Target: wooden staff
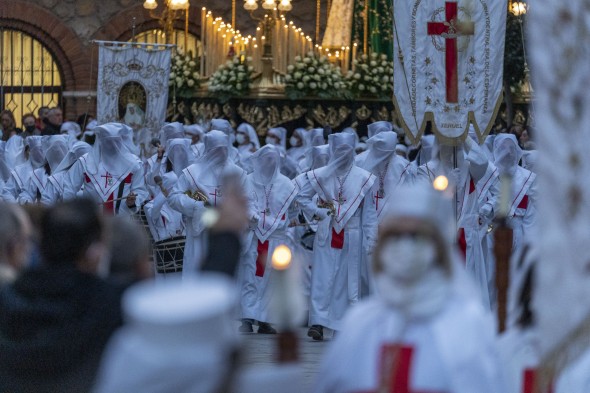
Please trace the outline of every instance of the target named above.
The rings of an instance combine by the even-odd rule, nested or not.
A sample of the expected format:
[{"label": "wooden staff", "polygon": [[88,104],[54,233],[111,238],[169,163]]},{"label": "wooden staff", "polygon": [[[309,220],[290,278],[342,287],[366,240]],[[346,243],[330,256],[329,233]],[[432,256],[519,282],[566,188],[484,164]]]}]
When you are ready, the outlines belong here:
[{"label": "wooden staff", "polygon": [[501,333],[505,330],[507,313],[507,297],[510,280],[509,274],[510,260],[512,252],[513,236],[513,230],[508,226],[507,217],[509,213],[510,205],[509,205],[512,183],[512,179],[506,175],[501,175],[501,194],[500,207],[494,237],[495,242],[494,247],[494,251],[496,262],[496,272],[495,283],[497,291],[497,304],[498,332]]}]

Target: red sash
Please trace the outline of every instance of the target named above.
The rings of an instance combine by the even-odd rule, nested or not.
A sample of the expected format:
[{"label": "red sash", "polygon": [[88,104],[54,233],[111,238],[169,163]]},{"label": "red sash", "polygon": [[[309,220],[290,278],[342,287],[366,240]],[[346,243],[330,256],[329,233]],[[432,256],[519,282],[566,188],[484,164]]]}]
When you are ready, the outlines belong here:
[{"label": "red sash", "polygon": [[338,233],[333,227],[332,229],[331,248],[338,249],[343,249],[344,241],[344,235],[345,231],[343,228],[342,231]]},{"label": "red sash", "polygon": [[261,242],[258,240],[257,252],[256,267],[256,271],[255,275],[259,277],[263,277],[265,272],[266,262],[268,254],[269,245],[269,241]]},{"label": "red sash", "polygon": [[459,250],[460,250],[463,257],[463,261],[465,264],[466,256],[467,244],[466,239],[465,232],[464,228],[459,228],[458,235],[458,244]]},{"label": "red sash", "polygon": [[528,202],[529,200],[528,195],[525,195],[522,199],[517,207],[517,209],[525,209],[525,211],[528,207]]}]

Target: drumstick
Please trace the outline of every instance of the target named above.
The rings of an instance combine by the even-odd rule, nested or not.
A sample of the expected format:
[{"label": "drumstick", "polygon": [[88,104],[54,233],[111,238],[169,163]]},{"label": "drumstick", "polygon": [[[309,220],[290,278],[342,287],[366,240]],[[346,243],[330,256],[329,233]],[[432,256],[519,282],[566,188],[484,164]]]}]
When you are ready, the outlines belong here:
[{"label": "drumstick", "polygon": [[169,195],[168,191],[164,188],[163,183],[161,176],[155,176],[154,179],[154,181],[156,184],[160,189],[164,195],[166,197],[170,196]]},{"label": "drumstick", "polygon": [[314,225],[319,224],[320,221],[313,221],[306,223],[291,224],[290,223],[288,227],[298,227],[303,226]]},{"label": "drumstick", "polygon": [[126,197],[123,197],[112,199],[102,202],[99,203],[99,205],[101,204],[105,204],[122,200],[126,200],[128,197],[129,196],[124,196]]}]

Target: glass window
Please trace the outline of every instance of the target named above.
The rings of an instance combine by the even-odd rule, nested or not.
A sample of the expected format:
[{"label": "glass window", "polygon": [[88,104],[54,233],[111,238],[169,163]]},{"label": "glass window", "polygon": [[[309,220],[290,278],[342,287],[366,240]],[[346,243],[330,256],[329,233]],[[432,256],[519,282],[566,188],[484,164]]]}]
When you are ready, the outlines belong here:
[{"label": "glass window", "polygon": [[0,109],[8,109],[13,112],[18,127],[22,126],[22,115],[31,112],[37,117],[37,110],[43,106],[51,107],[60,105],[61,100],[62,86],[61,72],[52,55],[43,44],[28,34],[15,30],[0,28]]}]

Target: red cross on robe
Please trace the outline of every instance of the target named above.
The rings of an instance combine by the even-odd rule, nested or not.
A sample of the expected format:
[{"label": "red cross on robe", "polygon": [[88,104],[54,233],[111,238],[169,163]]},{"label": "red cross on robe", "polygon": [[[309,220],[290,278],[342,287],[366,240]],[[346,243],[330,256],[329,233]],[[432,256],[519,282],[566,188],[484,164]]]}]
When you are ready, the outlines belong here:
[{"label": "red cross on robe", "polygon": [[458,36],[473,35],[473,23],[468,24],[464,23],[460,24],[458,20],[458,6],[456,2],[445,2],[445,12],[446,20],[443,22],[429,22],[427,26],[427,31],[428,35],[437,36],[441,36],[445,38],[445,68],[446,90],[446,101],[449,103],[458,103],[458,53],[457,40]]}]

